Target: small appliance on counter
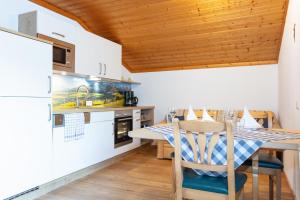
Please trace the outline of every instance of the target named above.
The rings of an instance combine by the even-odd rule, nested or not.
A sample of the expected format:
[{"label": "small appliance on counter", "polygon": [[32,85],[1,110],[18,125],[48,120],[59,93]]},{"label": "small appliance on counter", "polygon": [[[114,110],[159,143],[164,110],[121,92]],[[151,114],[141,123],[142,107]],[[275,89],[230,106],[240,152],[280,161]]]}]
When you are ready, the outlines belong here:
[{"label": "small appliance on counter", "polygon": [[138,102],[138,98],[134,96],[134,92],[132,91],[125,91],[124,93],[125,101],[125,105],[123,106],[137,106]]}]

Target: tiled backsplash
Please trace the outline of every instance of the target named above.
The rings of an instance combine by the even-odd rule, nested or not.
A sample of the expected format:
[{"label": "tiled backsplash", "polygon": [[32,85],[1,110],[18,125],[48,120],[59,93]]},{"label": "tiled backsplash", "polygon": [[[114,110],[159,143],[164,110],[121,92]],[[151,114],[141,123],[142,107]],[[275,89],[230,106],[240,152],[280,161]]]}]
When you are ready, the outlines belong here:
[{"label": "tiled backsplash", "polygon": [[[68,108],[72,108],[76,107],[76,98],[77,96],[82,104],[85,100],[92,101],[94,107],[112,107],[123,106],[124,100],[123,92],[131,90],[131,84],[127,83],[88,80],[84,78],[69,76],[57,75],[53,75],[53,107],[56,109]],[[78,87],[83,85],[89,87],[89,93],[87,96],[85,91],[80,89],[78,93],[77,92]]]}]

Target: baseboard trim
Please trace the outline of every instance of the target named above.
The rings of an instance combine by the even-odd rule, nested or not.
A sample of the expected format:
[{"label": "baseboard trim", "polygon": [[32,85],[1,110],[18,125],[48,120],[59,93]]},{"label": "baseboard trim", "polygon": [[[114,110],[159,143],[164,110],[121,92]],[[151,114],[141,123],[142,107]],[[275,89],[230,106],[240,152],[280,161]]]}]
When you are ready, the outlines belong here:
[{"label": "baseboard trim", "polygon": [[[93,165],[73,173],[57,179],[43,185],[39,186],[39,189],[21,196],[14,199],[15,200],[30,200],[38,198],[50,192],[68,184],[72,182],[85,177],[97,171],[107,167],[121,160],[126,158],[126,157],[136,153],[141,147],[139,147],[109,159]],[[141,146],[145,145],[146,144],[142,144]]]}]

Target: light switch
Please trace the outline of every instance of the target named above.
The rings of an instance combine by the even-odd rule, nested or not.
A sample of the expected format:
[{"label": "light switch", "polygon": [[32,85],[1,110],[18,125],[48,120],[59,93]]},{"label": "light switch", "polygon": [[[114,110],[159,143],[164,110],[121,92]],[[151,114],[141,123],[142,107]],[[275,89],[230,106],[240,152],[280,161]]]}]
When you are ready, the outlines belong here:
[{"label": "light switch", "polygon": [[299,103],[300,102],[296,101],[296,110],[298,110],[299,112],[300,108]]}]

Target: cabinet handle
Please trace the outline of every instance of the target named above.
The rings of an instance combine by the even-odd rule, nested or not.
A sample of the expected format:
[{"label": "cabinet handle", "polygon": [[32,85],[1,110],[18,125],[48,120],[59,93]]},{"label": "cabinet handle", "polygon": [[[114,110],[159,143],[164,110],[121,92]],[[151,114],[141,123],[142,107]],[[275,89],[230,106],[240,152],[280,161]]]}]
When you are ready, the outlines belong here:
[{"label": "cabinet handle", "polygon": [[141,121],[141,119],[136,119],[136,121]]},{"label": "cabinet handle", "polygon": [[51,108],[51,104],[48,104],[48,108],[49,114],[48,119],[49,123],[52,119],[52,113]]},{"label": "cabinet handle", "polygon": [[52,77],[50,76],[48,76],[49,86],[48,94],[51,94],[52,90]]},{"label": "cabinet handle", "polygon": [[106,72],[107,68],[106,64],[104,64],[104,75],[106,75]]},{"label": "cabinet handle", "polygon": [[55,32],[52,32],[53,35],[55,35],[59,36],[63,38],[65,38],[65,35]]},{"label": "cabinet handle", "polygon": [[102,73],[102,63],[99,63],[99,75],[103,74]]}]

